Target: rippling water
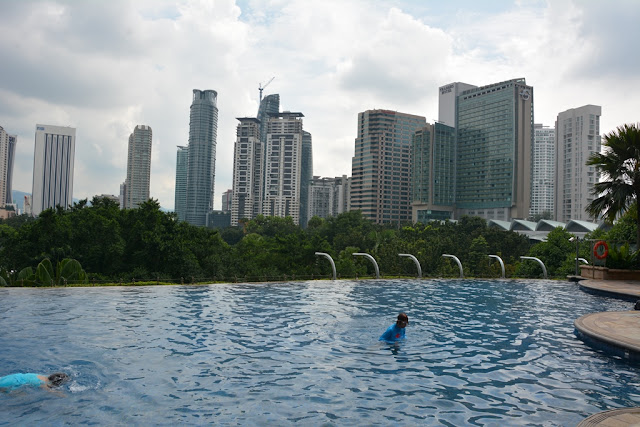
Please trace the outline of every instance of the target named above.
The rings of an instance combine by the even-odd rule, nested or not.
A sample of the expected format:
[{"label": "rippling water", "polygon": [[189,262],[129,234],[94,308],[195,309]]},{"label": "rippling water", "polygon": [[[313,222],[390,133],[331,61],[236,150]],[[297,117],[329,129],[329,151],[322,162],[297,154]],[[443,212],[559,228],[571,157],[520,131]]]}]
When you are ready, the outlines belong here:
[{"label": "rippling water", "polygon": [[[276,284],[190,286],[31,289],[0,289],[0,373],[65,371],[74,377],[59,394],[31,388],[0,394],[0,424],[172,425],[177,424],[287,425],[297,422],[303,425],[521,425],[573,426],[595,411],[640,405],[640,367],[592,349],[574,336],[573,321],[583,313],[631,309],[632,303],[583,293],[574,284],[546,281],[399,280],[395,281],[322,281]],[[402,310],[410,316],[406,342],[395,345],[378,342],[378,338]]]}]

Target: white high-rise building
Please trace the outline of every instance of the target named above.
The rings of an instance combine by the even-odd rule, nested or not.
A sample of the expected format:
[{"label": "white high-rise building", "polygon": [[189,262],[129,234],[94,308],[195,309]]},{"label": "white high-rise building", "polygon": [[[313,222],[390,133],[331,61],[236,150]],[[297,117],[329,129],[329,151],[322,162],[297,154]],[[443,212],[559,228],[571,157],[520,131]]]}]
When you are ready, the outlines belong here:
[{"label": "white high-rise building", "polygon": [[32,192],[32,214],[36,216],[46,209],[58,206],[66,208],[72,205],[74,165],[76,134],[76,128],[36,124]]},{"label": "white high-rise building", "polygon": [[234,147],[233,182],[231,197],[231,225],[236,226],[241,218],[252,219],[261,213],[262,191],[263,187],[262,178],[262,161],[263,145],[260,139],[260,120],[256,118],[237,118],[240,122],[237,127],[237,137]]},{"label": "white high-rise building", "polygon": [[592,153],[599,153],[601,148],[600,121],[601,107],[594,105],[586,105],[581,107],[567,110],[558,114],[556,124],[556,131],[555,214],[555,221],[566,222],[573,220],[589,221],[591,219],[585,210],[587,206],[594,198],[591,192],[593,185],[599,181],[599,175],[594,166],[586,166],[587,161]]},{"label": "white high-rise building", "polygon": [[534,124],[534,138],[532,158],[532,182],[531,197],[530,216],[539,215],[547,213],[553,218],[554,210],[554,201],[555,195],[554,191],[555,169],[555,129],[538,124]]},{"label": "white high-rise building", "polygon": [[151,127],[144,125],[138,125],[129,137],[127,171],[125,198],[124,208],[129,209],[133,209],[150,198],[150,176],[151,162],[152,140],[152,131]]},{"label": "white high-rise building", "polygon": [[269,118],[266,144],[265,181],[265,187],[262,213],[266,216],[292,217],[295,224],[299,224],[301,165],[303,130],[302,113],[296,112],[272,113]]},{"label": "white high-rise building", "polygon": [[329,178],[321,178],[318,176],[314,176],[309,186],[309,198],[307,212],[309,220],[315,216],[322,218],[326,218],[330,216],[336,216],[341,213],[346,212],[350,210],[350,179],[345,174],[341,177]]}]

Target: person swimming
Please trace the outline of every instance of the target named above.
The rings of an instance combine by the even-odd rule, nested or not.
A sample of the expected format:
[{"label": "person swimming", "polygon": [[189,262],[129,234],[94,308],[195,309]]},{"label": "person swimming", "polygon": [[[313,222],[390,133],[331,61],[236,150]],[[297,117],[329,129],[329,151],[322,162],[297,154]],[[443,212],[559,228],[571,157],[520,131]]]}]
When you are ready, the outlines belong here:
[{"label": "person swimming", "polygon": [[397,318],[396,323],[390,326],[382,335],[378,340],[381,341],[394,342],[400,340],[405,339],[405,329],[408,324],[408,316],[404,313],[400,313]]},{"label": "person swimming", "polygon": [[70,378],[66,373],[54,373],[48,376],[31,373],[15,373],[0,378],[0,390],[7,391],[14,390],[23,386],[40,387],[48,389],[59,386]]}]

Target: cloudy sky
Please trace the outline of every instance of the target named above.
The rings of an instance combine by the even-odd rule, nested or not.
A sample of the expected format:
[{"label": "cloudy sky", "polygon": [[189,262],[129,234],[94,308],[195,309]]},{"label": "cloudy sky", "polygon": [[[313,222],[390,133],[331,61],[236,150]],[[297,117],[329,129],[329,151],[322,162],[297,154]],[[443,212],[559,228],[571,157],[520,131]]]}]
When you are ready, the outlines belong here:
[{"label": "cloudy sky", "polygon": [[263,94],[280,93],[281,109],[304,113],[304,128],[313,134],[314,175],[329,176],[351,175],[357,114],[368,109],[383,108],[424,116],[430,123],[438,118],[438,87],[456,80],[480,86],[523,76],[534,88],[535,122],[553,126],[558,112],[588,104],[602,105],[601,132],[606,134],[621,124],[640,122],[640,24],[640,2],[635,0],[482,1],[472,0],[193,0],[173,1],[151,0],[58,1],[1,0],[0,9],[0,126],[19,137],[14,174],[14,189],[31,193],[35,123],[77,127],[74,198],[91,198],[97,194],[117,194],[126,174],[128,136],[139,123],[153,128],[151,195],[166,209],[174,208],[176,145],[187,145],[192,89],[215,89],[218,93],[219,123],[217,145],[215,208],[221,207],[221,193],[231,187],[235,118],[257,115],[260,85],[275,77]]}]

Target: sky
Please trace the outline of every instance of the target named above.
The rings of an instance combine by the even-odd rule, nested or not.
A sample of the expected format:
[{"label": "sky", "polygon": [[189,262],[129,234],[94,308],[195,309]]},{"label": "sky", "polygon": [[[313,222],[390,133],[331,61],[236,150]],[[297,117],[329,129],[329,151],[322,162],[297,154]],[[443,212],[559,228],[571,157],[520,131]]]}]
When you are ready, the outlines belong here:
[{"label": "sky", "polygon": [[304,113],[303,128],[313,136],[313,175],[328,177],[350,175],[358,113],[377,108],[424,116],[430,124],[438,119],[438,87],[456,81],[480,86],[522,77],[534,88],[534,122],[553,127],[559,112],[589,104],[602,106],[601,135],[623,124],[640,122],[640,24],[640,0],[520,0],[516,1],[438,0],[92,0],[0,0],[0,126],[18,138],[12,189],[31,193],[35,126],[41,124],[77,127],[73,198],[82,199],[102,194],[118,195],[126,176],[128,138],[137,124],[150,125],[153,131],[150,195],[166,209],[173,211],[177,146],[187,146],[192,89],[217,90],[219,111],[214,208],[220,209],[222,192],[232,188],[233,156],[237,117],[256,117],[259,103],[259,86],[265,86],[263,94],[280,93],[280,109]]}]

